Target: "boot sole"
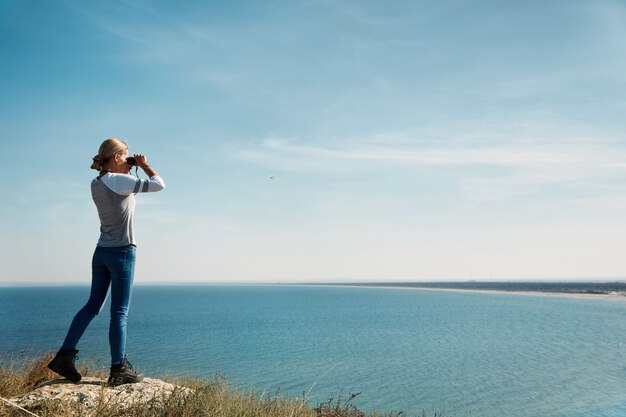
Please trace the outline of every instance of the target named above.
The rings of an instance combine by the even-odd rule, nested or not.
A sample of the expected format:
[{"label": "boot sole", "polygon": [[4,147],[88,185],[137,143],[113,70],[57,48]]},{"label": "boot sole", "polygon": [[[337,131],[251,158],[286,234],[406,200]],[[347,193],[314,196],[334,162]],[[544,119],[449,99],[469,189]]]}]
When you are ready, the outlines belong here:
[{"label": "boot sole", "polygon": [[115,381],[114,379],[112,382],[110,377],[107,383],[108,386],[114,387],[126,384],[131,384],[141,382],[143,381],[143,376],[141,376],[137,378],[134,378],[131,380]]},{"label": "boot sole", "polygon": [[47,368],[56,373],[64,377],[72,382],[78,382],[83,378],[79,374],[78,378],[72,378],[72,377],[62,373],[59,369],[54,366],[53,361],[51,361],[47,366]]}]

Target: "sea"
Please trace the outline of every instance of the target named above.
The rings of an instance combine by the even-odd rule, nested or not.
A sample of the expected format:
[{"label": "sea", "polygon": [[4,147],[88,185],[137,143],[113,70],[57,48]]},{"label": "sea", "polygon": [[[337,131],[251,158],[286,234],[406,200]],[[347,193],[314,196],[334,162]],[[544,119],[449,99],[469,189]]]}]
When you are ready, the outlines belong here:
[{"label": "sea", "polygon": [[[626,417],[626,300],[404,289],[316,286],[264,285],[136,285],[129,313],[127,351],[130,362],[148,376],[226,377],[232,389],[289,397],[305,396],[311,405],[359,394],[351,402],[364,411],[403,412],[407,415],[509,417]],[[89,286],[0,287],[0,354],[5,357],[59,349],[72,318],[89,297]],[[109,367],[108,324],[108,301],[86,332],[78,345],[80,361],[90,360],[103,368]]]}]

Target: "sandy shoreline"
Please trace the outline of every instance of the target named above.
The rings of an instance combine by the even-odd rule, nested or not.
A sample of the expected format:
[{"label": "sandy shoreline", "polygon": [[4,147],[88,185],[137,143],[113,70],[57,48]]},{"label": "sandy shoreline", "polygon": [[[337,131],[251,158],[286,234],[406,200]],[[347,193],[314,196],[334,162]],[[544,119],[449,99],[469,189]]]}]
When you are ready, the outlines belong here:
[{"label": "sandy shoreline", "polygon": [[377,288],[407,290],[455,292],[479,293],[513,295],[519,295],[549,297],[581,298],[610,300],[619,301],[626,301],[626,296],[618,294],[596,294],[574,293],[556,292],[534,291],[515,291],[495,290],[440,288],[410,286],[375,285],[354,285],[332,284],[297,284],[303,286],[326,287],[361,288]]}]

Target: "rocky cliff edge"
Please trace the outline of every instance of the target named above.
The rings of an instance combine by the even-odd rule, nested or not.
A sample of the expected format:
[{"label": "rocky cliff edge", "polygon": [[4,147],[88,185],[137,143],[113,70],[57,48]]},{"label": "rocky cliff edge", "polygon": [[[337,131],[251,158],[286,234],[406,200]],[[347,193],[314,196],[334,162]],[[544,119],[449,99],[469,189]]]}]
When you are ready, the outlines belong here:
[{"label": "rocky cliff edge", "polygon": [[6,399],[14,406],[28,409],[33,415],[37,415],[37,410],[42,403],[46,402],[49,408],[50,401],[62,403],[62,408],[72,416],[96,416],[101,409],[113,406],[120,410],[135,405],[164,401],[175,392],[185,395],[192,391],[188,388],[179,386],[156,379],[145,378],[142,382],[111,387],[106,385],[106,380],[92,377],[86,377],[76,384],[66,379],[53,380],[42,384],[30,392],[21,396]]}]

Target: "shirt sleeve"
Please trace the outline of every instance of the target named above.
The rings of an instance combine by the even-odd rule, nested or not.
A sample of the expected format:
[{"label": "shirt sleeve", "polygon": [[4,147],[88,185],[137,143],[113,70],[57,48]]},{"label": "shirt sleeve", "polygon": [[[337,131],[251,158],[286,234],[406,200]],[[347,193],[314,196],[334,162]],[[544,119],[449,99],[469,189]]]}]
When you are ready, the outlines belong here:
[{"label": "shirt sleeve", "polygon": [[153,176],[148,179],[142,179],[126,174],[116,174],[110,173],[110,174],[103,176],[101,180],[114,192],[121,195],[127,195],[145,192],[155,192],[163,190],[165,186],[163,179],[159,176]]}]

